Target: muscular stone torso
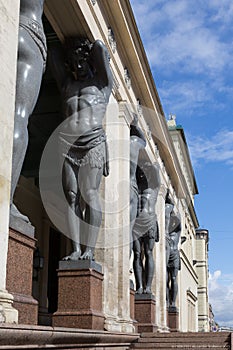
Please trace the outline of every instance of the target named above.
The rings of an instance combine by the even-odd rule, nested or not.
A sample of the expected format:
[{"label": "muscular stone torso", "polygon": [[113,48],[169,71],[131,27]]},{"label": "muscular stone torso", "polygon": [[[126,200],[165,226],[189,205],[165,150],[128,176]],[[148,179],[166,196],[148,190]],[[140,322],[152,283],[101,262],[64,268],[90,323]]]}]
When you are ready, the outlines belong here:
[{"label": "muscular stone torso", "polygon": [[169,237],[169,241],[170,249],[173,250],[178,250],[178,248],[179,234],[177,232],[174,232],[170,233]]},{"label": "muscular stone torso", "polygon": [[166,234],[167,240],[167,244],[169,245],[169,249],[174,251],[177,250],[178,250],[178,246],[180,234],[181,227],[180,226],[180,221],[179,217],[175,215],[171,215],[169,224],[168,231]]},{"label": "muscular stone torso", "polygon": [[154,195],[149,193],[150,194],[144,195],[143,195],[141,200],[142,208],[141,212],[148,215],[154,215],[155,213],[155,205],[156,199]]},{"label": "muscular stone torso", "polygon": [[107,105],[105,97],[100,87],[98,87],[93,81],[93,86],[90,81],[86,82],[75,81],[70,79],[67,83],[66,87],[63,91],[64,95],[64,114],[68,121],[64,123],[63,132],[64,132],[70,135],[74,135],[78,137],[91,131],[98,128],[102,128],[102,123],[106,110]]}]

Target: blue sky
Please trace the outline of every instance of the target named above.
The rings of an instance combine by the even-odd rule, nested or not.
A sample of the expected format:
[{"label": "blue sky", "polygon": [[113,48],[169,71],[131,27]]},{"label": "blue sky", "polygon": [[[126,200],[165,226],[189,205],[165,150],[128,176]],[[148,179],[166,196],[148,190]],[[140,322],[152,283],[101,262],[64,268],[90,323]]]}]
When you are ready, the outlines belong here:
[{"label": "blue sky", "polygon": [[166,117],[171,113],[176,115],[177,124],[181,124],[184,128],[190,151],[196,177],[199,193],[195,199],[195,205],[200,227],[207,228],[210,234],[209,253],[209,294],[216,320],[222,325],[233,326],[233,242],[232,231],[233,207],[232,203],[233,195],[233,99],[233,0],[130,0],[162,104]]}]

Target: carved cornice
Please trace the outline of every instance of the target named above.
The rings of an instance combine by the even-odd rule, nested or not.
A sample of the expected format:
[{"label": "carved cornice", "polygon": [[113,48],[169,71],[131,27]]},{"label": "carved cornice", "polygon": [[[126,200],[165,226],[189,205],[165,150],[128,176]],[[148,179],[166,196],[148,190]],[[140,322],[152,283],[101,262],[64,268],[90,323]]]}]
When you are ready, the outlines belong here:
[{"label": "carved cornice", "polygon": [[131,87],[131,79],[130,74],[127,68],[125,68],[124,71],[124,77],[126,85],[128,89]]},{"label": "carved cornice", "polygon": [[111,29],[113,28],[108,28],[108,38],[109,44],[111,48],[113,53],[117,52],[116,51],[116,42],[113,30]]},{"label": "carved cornice", "polygon": [[151,129],[149,124],[147,122],[147,131],[146,131],[148,139],[151,140],[152,138],[152,134]]},{"label": "carved cornice", "polygon": [[194,303],[198,300],[197,296],[195,296],[191,290],[192,289],[189,289],[185,292],[187,293],[187,297],[190,299],[192,299],[190,300],[194,302]]},{"label": "carved cornice", "polygon": [[137,99],[137,111],[140,117],[141,116],[142,118],[143,114],[143,108],[141,104],[140,99]]}]

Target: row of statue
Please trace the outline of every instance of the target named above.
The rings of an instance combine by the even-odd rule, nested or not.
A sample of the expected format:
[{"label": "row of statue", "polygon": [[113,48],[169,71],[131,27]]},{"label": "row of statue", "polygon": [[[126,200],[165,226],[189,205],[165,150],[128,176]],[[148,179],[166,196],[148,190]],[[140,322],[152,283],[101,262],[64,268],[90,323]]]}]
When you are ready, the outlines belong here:
[{"label": "row of statue", "polygon": [[[59,133],[59,153],[63,163],[62,184],[68,204],[67,214],[69,230],[73,243],[73,251],[64,260],[94,259],[94,252],[102,218],[102,214],[98,192],[102,176],[108,176],[109,172],[108,159],[108,152],[105,132],[102,125],[113,84],[113,79],[109,62],[109,55],[106,47],[100,40],[90,43],[87,39],[73,38],[67,38],[63,45],[56,45],[50,49],[48,54],[50,66],[58,85],[63,103],[63,115],[64,121]],[[28,217],[21,214],[13,202],[13,197],[23,164],[28,142],[28,120],[33,111],[38,98],[43,74],[45,70],[47,52],[45,35],[43,29],[42,19],[44,0],[20,0],[20,11],[17,72],[12,173],[11,206],[11,215],[28,222]],[[159,241],[159,231],[155,208],[160,185],[159,170],[158,166],[147,161],[138,164],[139,154],[146,146],[146,139],[138,124],[138,117],[134,114],[130,129],[130,254],[134,254],[133,266],[136,283],[136,290],[137,294],[150,293],[154,270],[153,250],[155,243]],[[178,249],[181,227],[179,215],[174,213],[174,205],[168,193],[165,202],[165,225],[166,247],[167,281],[167,301],[170,306],[175,306],[177,291],[177,274],[180,267],[180,258]],[[73,218],[73,211],[80,219],[80,226]],[[86,228],[82,229],[82,222],[87,223]]]},{"label": "row of statue", "polygon": [[[155,211],[155,207],[160,186],[159,168],[157,164],[153,164],[147,161],[138,162],[139,154],[140,150],[146,147],[146,140],[142,131],[139,127],[137,121],[137,117],[135,116],[130,126],[130,221],[131,241],[130,254],[132,249],[134,255],[133,262],[133,268],[135,277],[137,294],[151,294],[151,287],[154,274],[154,267],[153,250],[155,242],[159,242],[159,227]],[[174,204],[167,190],[165,201],[165,239],[167,278],[167,291],[166,296],[167,304],[172,308],[176,308],[175,304],[178,290],[177,275],[181,267],[178,247],[181,233],[181,220],[179,214],[174,212]]]}]

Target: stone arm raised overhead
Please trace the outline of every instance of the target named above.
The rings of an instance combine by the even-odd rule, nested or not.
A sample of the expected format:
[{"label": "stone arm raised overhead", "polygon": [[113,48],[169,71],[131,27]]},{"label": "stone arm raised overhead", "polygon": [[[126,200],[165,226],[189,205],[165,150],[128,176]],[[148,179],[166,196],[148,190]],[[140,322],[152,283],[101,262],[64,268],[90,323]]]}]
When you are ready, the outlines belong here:
[{"label": "stone arm raised overhead", "polygon": [[155,190],[156,190],[157,195],[161,184],[160,169],[159,164],[157,163],[153,163],[151,166],[150,181],[149,186]]},{"label": "stone arm raised overhead", "polygon": [[96,75],[99,81],[103,86],[103,91],[104,89],[106,97],[108,100],[111,93],[113,85],[113,76],[110,67],[110,58],[109,53],[106,47],[102,41],[100,40],[96,40],[93,44],[90,52],[90,56],[89,60],[91,65],[94,69]]}]

